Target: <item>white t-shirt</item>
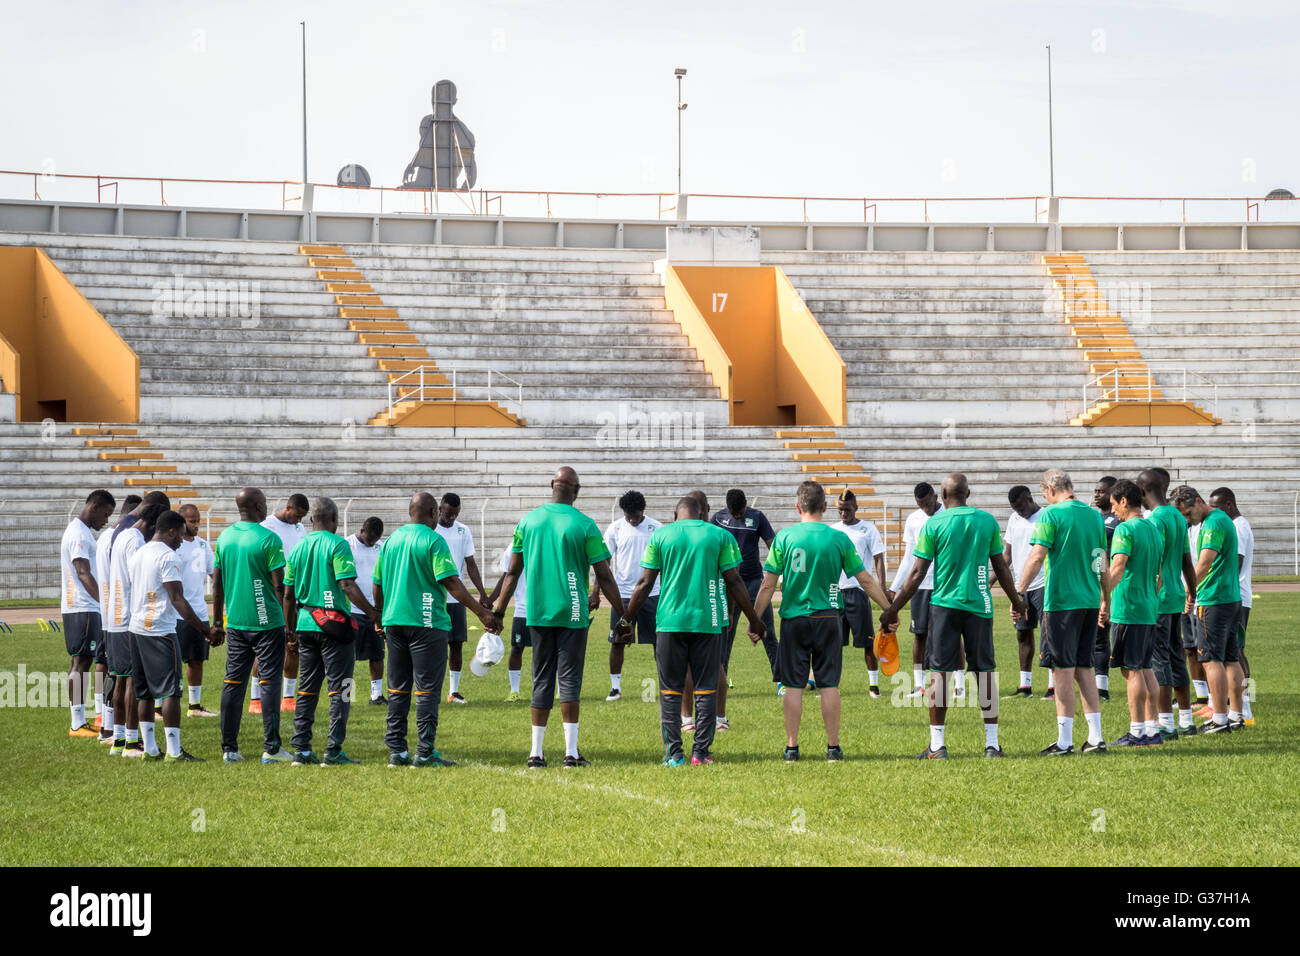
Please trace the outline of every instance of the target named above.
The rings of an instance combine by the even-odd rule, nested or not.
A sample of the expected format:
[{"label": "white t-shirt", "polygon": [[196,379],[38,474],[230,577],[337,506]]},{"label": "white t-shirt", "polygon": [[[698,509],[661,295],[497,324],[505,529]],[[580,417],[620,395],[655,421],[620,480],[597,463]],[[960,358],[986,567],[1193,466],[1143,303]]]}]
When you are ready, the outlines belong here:
[{"label": "white t-shirt", "polygon": [[[1199,551],[1198,542],[1201,524],[1197,523],[1188,527],[1189,548],[1193,567],[1195,567],[1199,560]],[[1199,601],[1196,605],[1199,606]]]},{"label": "white t-shirt", "polygon": [[[1035,521],[1042,508],[1038,510],[1026,520],[1013,510],[1008,519],[1005,532],[1005,543],[1009,544],[1011,549],[1011,562],[1012,577],[1018,584],[1023,570],[1032,549],[1030,542]],[[1045,587],[1045,561],[1026,590],[1034,591]]]},{"label": "white t-shirt", "polygon": [[[646,515],[640,523],[634,527],[625,518],[618,518],[609,525],[604,534],[604,541],[611,554],[611,569],[621,597],[625,600],[629,599],[642,571],[641,561],[650,537],[662,524]],[[660,589],[660,583],[657,577],[649,596],[658,596]]]},{"label": "white t-shirt", "polygon": [[382,539],[377,541],[373,547],[368,547],[363,544],[356,533],[348,536],[346,540],[352,550],[356,574],[355,583],[373,606],[374,598],[373,571],[382,547]]},{"label": "white t-shirt", "polygon": [[109,573],[109,551],[112,537],[113,527],[109,526],[104,529],[99,536],[96,545],[96,556],[94,564],[95,576],[100,589],[100,608],[102,621],[106,623],[109,617],[109,592],[110,588]]},{"label": "white t-shirt", "polygon": [[[514,617],[526,618],[527,610],[527,603],[525,573],[521,567],[517,584],[512,599],[514,606]],[[503,574],[508,573],[513,553],[508,547],[503,553],[498,565],[499,571]]]},{"label": "white t-shirt", "polygon": [[290,524],[279,519],[275,514],[271,514],[262,522],[262,526],[274,531],[282,542],[283,555],[287,558],[299,541],[306,537],[307,532],[302,523]]},{"label": "white t-shirt", "polygon": [[214,556],[211,548],[203,537],[197,536],[191,541],[183,538],[177,553],[181,568],[184,597],[200,620],[208,622],[209,616],[206,594],[207,579],[214,571]]},{"label": "white t-shirt", "polygon": [[161,636],[175,634],[178,615],[163,585],[167,582],[183,583],[179,554],[161,541],[152,541],[136,549],[129,564],[130,592],[130,629],[131,633]]},{"label": "white t-shirt", "polygon": [[[472,534],[467,526],[456,520],[451,527],[445,527],[439,522],[434,529],[443,537],[457,565],[458,575],[467,588],[471,586],[465,575],[466,558],[471,557],[475,554]],[[447,604],[459,604],[458,600],[447,594]]]},{"label": "white t-shirt", "polygon": [[109,576],[110,583],[109,616],[103,623],[104,630],[117,632],[129,630],[131,613],[130,592],[130,560],[145,543],[143,535],[136,527],[119,532],[112,548]]},{"label": "white t-shirt", "polygon": [[1249,523],[1244,516],[1239,515],[1233,522],[1237,530],[1238,540],[1238,551],[1241,561],[1239,579],[1242,606],[1249,609],[1252,605],[1251,583],[1253,560],[1254,541],[1253,532]]},{"label": "white t-shirt", "polygon": [[99,595],[90,593],[79,578],[73,565],[74,560],[85,559],[93,576],[96,569],[96,541],[92,530],[77,516],[70,522],[62,536],[60,550],[60,563],[63,586],[61,590],[61,613],[67,614],[92,612],[101,613]]},{"label": "white t-shirt", "polygon": [[[886,552],[883,540],[876,526],[871,521],[859,519],[854,525],[847,525],[843,521],[835,522],[830,526],[847,534],[853,542],[855,549],[869,573],[874,571],[874,556]],[[861,586],[856,579],[841,573],[839,587],[841,591],[849,589],[861,589]]]},{"label": "white t-shirt", "polygon": [[[918,508],[906,518],[903,534],[903,556],[889,590],[898,591],[909,576],[916,559],[913,553],[917,543],[921,529],[931,516],[926,514],[923,509]],[[934,586],[934,566],[932,562],[918,590],[932,590]],[[944,510],[941,503],[935,513]]]}]

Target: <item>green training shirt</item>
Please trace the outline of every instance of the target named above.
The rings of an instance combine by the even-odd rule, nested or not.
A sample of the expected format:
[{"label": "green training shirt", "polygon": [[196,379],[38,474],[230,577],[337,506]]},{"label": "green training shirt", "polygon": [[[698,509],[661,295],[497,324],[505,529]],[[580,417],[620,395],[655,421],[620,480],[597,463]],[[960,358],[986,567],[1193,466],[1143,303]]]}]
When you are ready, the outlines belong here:
[{"label": "green training shirt", "polygon": [[352,551],[345,539],[329,531],[315,530],[304,537],[293,549],[287,559],[284,582],[286,587],[294,586],[296,600],[301,606],[298,611],[296,630],[318,632],[322,630],[312,618],[307,607],[327,608],[351,616],[351,604],[339,585],[339,581],[357,578]]},{"label": "green training shirt", "polygon": [[256,523],[241,520],[227,527],[218,538],[214,551],[214,568],[221,571],[225,605],[225,627],[258,632],[284,626],[283,610],[272,585],[271,572],[286,566],[281,541],[274,532]]},{"label": "green training shirt", "polygon": [[1159,614],[1182,613],[1185,605],[1185,587],[1183,581],[1183,558],[1189,551],[1187,521],[1174,505],[1164,504],[1152,510],[1146,519],[1160,527],[1163,535],[1163,555],[1161,565],[1162,578],[1157,600],[1157,609]]},{"label": "green training shirt", "polygon": [[528,586],[526,622],[531,627],[587,628],[589,624],[587,581],[589,566],[610,558],[610,553],[595,522],[572,505],[552,502],[536,508],[523,517],[514,531],[512,551],[522,554]]},{"label": "green training shirt", "polygon": [[1111,544],[1111,555],[1124,554],[1128,557],[1123,575],[1111,592],[1110,620],[1118,624],[1155,625],[1158,614],[1157,580],[1164,552],[1163,525],[1136,517],[1124,521],[1115,530]]},{"label": "green training shirt", "polygon": [[841,572],[851,577],[865,569],[862,560],[848,535],[820,521],[802,521],[778,532],[771,543],[764,569],[782,576],[782,600],[779,614],[784,619],[807,616],[820,612],[838,610],[841,606],[839,584]]},{"label": "green training shirt", "polygon": [[1100,608],[1101,596],[1099,576],[1107,557],[1104,521],[1100,513],[1077,499],[1067,499],[1043,508],[1038,514],[1030,539],[1031,545],[1043,545],[1049,550],[1045,562],[1046,574],[1044,611]]},{"label": "green training shirt", "polygon": [[993,618],[992,599],[989,586],[990,558],[1003,553],[1003,540],[996,520],[990,513],[968,506],[943,509],[927,519],[922,528],[913,553],[916,557],[932,560],[935,571],[931,603],[947,608],[968,611],[984,618]]},{"label": "green training shirt", "polygon": [[661,526],[650,536],[640,566],[660,572],[660,591],[656,614],[656,629],[664,632],[711,633],[716,634],[728,623],[723,572],[740,566],[742,559],[735,537],[719,526],[702,520],[686,519]]},{"label": "green training shirt", "polygon": [[458,575],[458,568],[444,538],[430,526],[414,522],[401,526],[387,539],[376,560],[371,580],[381,587],[383,596],[382,626],[426,627],[446,631],[451,629],[450,617],[446,607],[446,592],[441,582]]},{"label": "green training shirt", "polygon": [[1201,606],[1228,604],[1241,601],[1240,589],[1237,530],[1233,522],[1221,509],[1210,510],[1202,523],[1198,538],[1198,564],[1200,551],[1211,548],[1216,554],[1209,571],[1197,586],[1197,601]]}]

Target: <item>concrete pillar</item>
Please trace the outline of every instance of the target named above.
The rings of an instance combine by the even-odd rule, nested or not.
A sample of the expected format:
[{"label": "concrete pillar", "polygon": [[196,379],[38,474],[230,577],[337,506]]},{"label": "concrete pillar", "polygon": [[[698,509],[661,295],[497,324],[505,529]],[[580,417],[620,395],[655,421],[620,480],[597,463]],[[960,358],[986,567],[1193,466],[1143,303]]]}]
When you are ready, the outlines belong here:
[{"label": "concrete pillar", "polygon": [[60,233],[60,206],[56,204],[52,206],[51,212],[50,231],[56,234]]},{"label": "concrete pillar", "polygon": [[986,251],[995,251],[996,248],[995,239],[994,227],[990,225],[987,230],[986,243]]},{"label": "concrete pillar", "polygon": [[1185,224],[1180,224],[1179,229],[1179,251],[1186,251],[1186,228]]},{"label": "concrete pillar", "polygon": [[442,220],[439,218],[434,220],[434,245],[442,245]]},{"label": "concrete pillar", "polygon": [[555,244],[556,248],[564,248],[564,223],[562,220],[557,222],[556,227],[556,231]]},{"label": "concrete pillar", "polygon": [[183,238],[187,237],[187,209],[181,209],[179,213],[178,228],[177,236]]},{"label": "concrete pillar", "polygon": [[620,249],[624,248],[624,224],[621,222],[617,224],[615,248]]},{"label": "concrete pillar", "polygon": [[814,251],[814,234],[812,225],[805,226],[805,251]]},{"label": "concrete pillar", "polygon": [[504,244],[504,222],[503,218],[498,218],[496,222],[495,235],[495,245],[501,248]]},{"label": "concrete pillar", "polygon": [[934,240],[935,227],[931,225],[927,227],[926,248],[926,252],[933,252],[935,247]]},{"label": "concrete pillar", "polygon": [[874,238],[874,225],[869,225],[867,228],[867,251],[875,251]]},{"label": "concrete pillar", "polygon": [[310,211],[313,209],[314,195],[314,186],[311,184],[304,184],[302,198],[302,207],[303,211]]},{"label": "concrete pillar", "polygon": [[377,244],[380,240],[380,235],[379,216],[372,217],[371,242]]},{"label": "concrete pillar", "polygon": [[1125,251],[1124,225],[1120,224],[1117,229],[1117,251]]},{"label": "concrete pillar", "polygon": [[676,198],[676,220],[683,221],[688,218],[688,194],[678,194]]},{"label": "concrete pillar", "polygon": [[1054,224],[1059,223],[1059,197],[1049,197],[1048,222]]},{"label": "concrete pillar", "polygon": [[1248,251],[1250,247],[1249,242],[1249,225],[1243,224],[1241,228],[1241,240],[1240,247],[1241,251]]},{"label": "concrete pillar", "polygon": [[249,238],[248,213],[241,213],[240,222],[239,238],[242,240],[246,240]]},{"label": "concrete pillar", "polygon": [[115,212],[115,220],[114,233],[119,236],[124,235],[124,207],[118,206]]}]

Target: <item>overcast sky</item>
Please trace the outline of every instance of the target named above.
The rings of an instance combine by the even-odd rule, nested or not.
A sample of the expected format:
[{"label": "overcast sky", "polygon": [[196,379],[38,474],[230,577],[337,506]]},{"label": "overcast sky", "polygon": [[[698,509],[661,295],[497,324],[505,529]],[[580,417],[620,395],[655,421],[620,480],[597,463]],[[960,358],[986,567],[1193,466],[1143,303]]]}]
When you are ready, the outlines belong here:
[{"label": "overcast sky", "polygon": [[[674,192],[676,180],[675,68],[685,66],[684,185],[686,192],[840,196],[997,196],[1048,193],[1047,43],[1052,43],[1057,194],[1258,196],[1279,185],[1300,191],[1300,3],[1286,0],[1161,0],[1126,2],[740,2],[663,0],[652,4],[592,0],[401,2],[30,2],[4,0],[0,31],[0,169],[204,178],[298,179],[301,172],[300,20],[306,16],[310,179],[331,184],[343,164],[361,162],[379,185],[396,185],[413,154],[434,81],[450,77],[460,88],[456,112],[476,136],[480,187]],[[0,178],[0,195],[30,198],[31,184]]]}]

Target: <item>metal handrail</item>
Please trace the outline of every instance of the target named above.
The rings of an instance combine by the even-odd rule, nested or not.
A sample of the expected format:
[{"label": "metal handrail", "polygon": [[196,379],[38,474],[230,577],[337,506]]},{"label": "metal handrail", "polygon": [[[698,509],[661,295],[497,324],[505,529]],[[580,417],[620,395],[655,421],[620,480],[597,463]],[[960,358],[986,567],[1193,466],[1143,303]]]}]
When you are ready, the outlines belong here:
[{"label": "metal handrail", "polygon": [[[517,407],[516,416],[523,418],[522,382],[488,366],[440,366],[423,364],[390,380],[387,385],[388,393],[387,411],[389,415],[399,401],[457,401],[461,390],[483,389],[486,401],[499,401],[495,393],[501,393],[503,402],[514,402]],[[394,388],[413,376],[418,376],[418,398],[414,399],[409,396],[394,396]],[[463,385],[459,379],[462,372],[486,372],[487,378],[486,385]],[[426,384],[426,370],[431,374],[443,376],[450,372],[451,384]],[[443,394],[433,398],[426,397],[429,388],[444,390],[451,388],[450,399]],[[509,397],[510,388],[494,387],[493,380],[494,376],[514,387],[515,397]]]},{"label": "metal handrail", "polygon": [[[1218,383],[1199,373],[1183,367],[1163,367],[1158,363],[1115,362],[1113,368],[1085,384],[1082,388],[1083,413],[1093,405],[1103,401],[1124,402],[1151,402],[1157,385],[1153,374],[1157,370],[1176,376],[1181,375],[1181,385],[1175,385],[1174,389],[1182,391],[1180,401],[1206,400],[1206,396],[1193,394],[1188,387],[1208,386],[1210,393],[1211,413],[1218,417]],[[1119,379],[1123,370],[1138,370],[1146,372],[1146,396],[1142,396],[1138,384],[1139,394],[1122,395]],[[1088,394],[1092,387],[1097,387],[1100,393],[1094,402],[1090,402]],[[1104,386],[1107,379],[1111,380],[1110,390]],[[1135,386],[1130,385],[1127,390],[1132,392]],[[1188,382],[1190,377],[1199,381]]]}]

